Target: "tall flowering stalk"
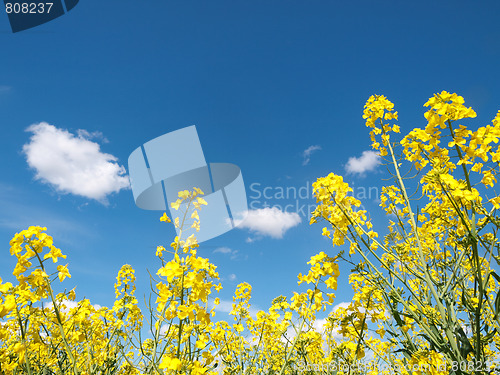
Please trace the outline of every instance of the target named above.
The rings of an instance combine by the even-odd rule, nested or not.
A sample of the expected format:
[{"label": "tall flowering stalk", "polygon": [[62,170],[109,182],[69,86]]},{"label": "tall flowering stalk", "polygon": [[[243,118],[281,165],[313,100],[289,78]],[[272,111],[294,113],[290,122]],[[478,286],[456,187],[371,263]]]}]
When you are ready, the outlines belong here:
[{"label": "tall flowering stalk", "polygon": [[128,335],[140,329],[142,322],[142,316],[137,306],[137,301],[133,295],[135,289],[133,271],[129,266],[124,266],[120,272],[119,283],[123,288],[117,295],[117,300],[112,309],[92,306],[87,298],[75,303],[76,290],[55,294],[53,284],[58,279],[60,283],[71,276],[66,265],[58,265],[55,271],[51,270],[53,264],[66,257],[59,248],[54,246],[52,237],[45,233],[46,228],[34,226],[15,235],[11,242],[11,254],[18,258],[13,272],[19,284],[0,283],[1,302],[0,307],[0,317],[4,320],[0,328],[0,374],[70,374],[127,373],[120,366],[125,357],[131,357],[133,352],[127,352],[124,343]]},{"label": "tall flowering stalk", "polygon": [[[396,123],[398,117],[393,104],[383,96],[371,96],[365,106],[364,116],[373,144],[392,169],[395,184],[382,188],[381,204],[389,219],[389,229],[383,240],[379,240],[366,211],[357,209],[361,203],[351,195],[352,190],[341,176],[331,174],[314,182],[314,192],[318,202],[312,221],[325,220],[329,225],[322,230],[337,246],[349,242],[349,262],[356,266],[349,279],[355,293],[352,303],[332,316],[341,328],[341,334],[351,342],[351,356],[363,357],[365,349],[375,354],[378,362],[387,364],[403,373],[417,365],[416,373],[434,373],[479,374],[488,373],[496,354],[500,349],[500,307],[498,266],[500,258],[497,234],[500,221],[496,210],[500,207],[500,200],[492,190],[496,182],[500,157],[498,142],[500,135],[500,111],[491,125],[472,131],[456,121],[477,116],[473,109],[465,107],[463,97],[443,91],[429,99],[425,106],[430,108],[425,114],[428,123],[424,129],[416,128],[400,141],[390,138],[401,130]],[[409,184],[408,172],[420,175],[417,187]],[[379,325],[375,336],[370,333],[368,322]]]},{"label": "tall flowering stalk", "polygon": [[[213,289],[219,291],[221,287],[216,267],[206,259],[197,255],[198,242],[193,234],[183,241],[182,235],[186,218],[189,213],[194,221],[192,227],[199,231],[199,221],[198,210],[207,202],[200,196],[204,193],[195,187],[193,191],[180,191],[178,200],[171,205],[177,211],[183,202],[187,203],[182,221],[177,218],[174,225],[179,229],[179,234],[171,244],[171,250],[167,250],[162,246],[158,246],[156,254],[161,261],[162,267],[158,270],[154,293],[156,295],[155,308],[151,307],[151,338],[143,341],[140,346],[142,356],[139,367],[147,374],[165,374],[182,372],[195,375],[200,374],[211,373],[213,354],[208,350],[209,334],[212,325],[210,317],[214,310],[209,305],[209,297]],[[170,219],[165,213],[160,220],[170,223]],[[172,260],[165,259],[168,253]]]},{"label": "tall flowering stalk", "polygon": [[[111,308],[94,306],[86,299],[76,302],[76,290],[55,294],[55,283],[71,277],[67,265],[57,265],[55,271],[50,271],[53,264],[66,257],[45,232],[46,228],[32,227],[15,235],[11,242],[11,254],[18,257],[14,272],[19,285],[0,282],[0,318],[4,320],[0,328],[0,374],[72,374],[76,375],[111,374],[219,374],[296,374],[302,363],[324,365],[330,356],[324,350],[322,331],[316,328],[316,315],[332,304],[339,274],[338,264],[323,252],[311,257],[309,273],[298,275],[298,283],[311,286],[301,293],[294,292],[290,300],[282,296],[275,299],[268,310],[251,314],[251,284],[241,283],[236,290],[230,315],[234,317],[235,323],[231,324],[223,320],[212,321],[219,298],[213,298],[212,293],[222,288],[215,266],[197,253],[198,244],[194,235],[182,239],[187,215],[194,220],[192,227],[198,230],[200,226],[198,212],[205,203],[201,191],[195,187],[193,191],[180,191],[178,200],[171,205],[173,209],[186,208],[174,223],[179,233],[168,250],[162,246],[157,246],[156,255],[162,264],[152,281],[153,300],[149,304],[149,333],[142,329],[144,318],[135,295],[135,273],[131,265],[125,265],[119,270],[115,285],[115,302]],[[170,223],[170,218],[165,214],[159,220]],[[143,339],[144,333],[150,337]]]},{"label": "tall flowering stalk", "polygon": [[[17,260],[13,273],[18,283],[0,282],[0,375],[41,374],[106,375],[223,374],[370,374],[490,374],[500,346],[499,243],[498,239],[500,199],[494,192],[500,158],[500,111],[491,125],[472,131],[456,121],[477,116],[459,95],[442,92],[427,101],[426,128],[413,130],[399,141],[392,139],[400,130],[393,104],[383,96],[372,96],[366,104],[364,114],[374,147],[392,169],[395,184],[383,187],[380,203],[389,220],[388,232],[380,239],[369,216],[342,177],[334,174],[318,179],[313,185],[318,204],[311,222],[327,221],[322,234],[332,240],[333,245],[345,247],[335,256],[321,252],[311,257],[308,272],[298,275],[298,289],[274,299],[267,310],[253,311],[251,304],[252,286],[246,282],[237,285],[230,314],[234,322],[214,319],[219,299],[212,294],[222,288],[215,265],[198,255],[198,244],[194,235],[183,238],[186,222],[193,221],[192,228],[200,230],[199,211],[205,203],[201,189],[181,191],[172,209],[185,209],[174,222],[179,234],[168,248],[157,246],[156,254],[161,264],[151,282],[153,295],[148,304],[149,314],[145,319],[137,304],[134,269],[126,264],[119,270],[115,285],[115,300],[111,308],[92,305],[87,298],[77,302],[75,289],[57,293],[58,285],[71,277],[67,264],[57,264],[65,256],[42,227],[32,227],[15,235],[11,242],[11,253]],[[349,280],[354,292],[353,301],[332,310],[339,273],[338,259],[353,265]],[[419,176],[416,184],[408,177],[410,172]],[[159,220],[171,222],[165,213]]]}]

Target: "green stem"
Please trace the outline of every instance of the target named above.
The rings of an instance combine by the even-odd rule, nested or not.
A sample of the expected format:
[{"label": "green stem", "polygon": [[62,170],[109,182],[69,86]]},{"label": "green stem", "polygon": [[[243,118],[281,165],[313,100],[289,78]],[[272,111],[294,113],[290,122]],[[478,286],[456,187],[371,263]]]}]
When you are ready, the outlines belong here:
[{"label": "green stem", "polygon": [[[64,329],[60,312],[55,299],[51,286],[50,280],[46,277],[44,277],[47,287],[47,292],[48,292],[53,305],[57,321],[57,325],[58,325],[62,340],[64,345],[73,367],[74,374],[77,375],[79,374],[79,369],[78,371],[77,363],[69,346]],[[38,254],[34,248],[30,245],[31,249],[35,254],[40,264],[42,271],[46,274],[44,265]]]},{"label": "green stem", "polygon": [[20,328],[22,341],[24,349],[25,350],[24,357],[27,368],[28,375],[32,375],[31,368],[29,358],[27,351],[26,338],[26,334],[24,328],[23,330],[23,325],[19,310],[18,308],[17,301],[16,302],[16,307],[15,307],[19,325]]},{"label": "green stem", "polygon": [[[409,213],[411,226],[415,236],[419,250],[418,254],[422,265],[426,264],[425,258],[423,252],[423,247],[420,240],[420,236],[418,232],[418,228],[416,224],[415,217],[411,207],[410,201],[402,178],[400,174],[399,167],[394,155],[394,151],[390,142],[388,139],[387,144],[390,151],[393,165],[394,166],[398,183],[401,187],[401,191],[407,208]],[[457,358],[461,357],[454,333],[450,329],[446,316],[447,315],[443,305],[431,279],[431,277],[426,267],[423,268],[423,269],[426,282],[436,302],[441,318],[442,324],[445,330],[445,333]],[[383,129],[382,119],[380,119],[384,136],[386,133]]]},{"label": "green stem", "polygon": [[[289,362],[294,350],[300,335],[304,326],[306,319],[305,315],[304,317],[303,315],[302,320],[297,333],[296,331],[296,335],[294,339],[291,347],[285,358],[285,360],[280,370],[279,375],[283,375],[284,372],[287,367],[288,363]],[[314,293],[315,292],[313,292],[306,310],[309,309],[312,304],[314,297]],[[316,291],[320,279],[318,279],[315,284],[315,286],[314,291]]]}]

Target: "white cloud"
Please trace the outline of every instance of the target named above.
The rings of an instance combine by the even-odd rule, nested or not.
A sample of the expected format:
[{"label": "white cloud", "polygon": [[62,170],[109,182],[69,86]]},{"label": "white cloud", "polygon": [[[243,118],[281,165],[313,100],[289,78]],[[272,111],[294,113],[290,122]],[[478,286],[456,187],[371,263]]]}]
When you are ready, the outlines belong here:
[{"label": "white cloud", "polygon": [[233,252],[232,251],[230,248],[226,247],[220,247],[216,249],[212,252],[215,253],[229,254]]},{"label": "white cloud", "polygon": [[159,334],[161,335],[165,335],[168,331],[169,326],[168,324],[165,324],[161,325]]},{"label": "white cloud", "polygon": [[60,308],[63,313],[67,313],[71,311],[70,310],[78,306],[78,302],[69,300],[66,300],[62,301]]},{"label": "white cloud", "polygon": [[312,145],[303,151],[303,161],[302,165],[306,165],[310,162],[310,158],[313,152],[323,149],[318,145]]},{"label": "white cloud", "polygon": [[319,318],[321,319],[316,319],[313,323],[313,327],[315,330],[317,332],[321,334],[325,333],[324,332],[324,326],[326,325],[327,321],[327,319],[325,318]]},{"label": "white cloud", "polygon": [[214,308],[214,309],[216,312],[227,313],[231,312],[233,303],[232,301],[224,300],[220,299],[219,301],[220,301],[218,305],[214,305],[213,301],[209,301],[209,308]]},{"label": "white cloud", "polygon": [[238,278],[237,277],[234,273],[232,275],[231,273],[228,277],[229,281],[234,281]]},{"label": "white cloud", "polygon": [[233,250],[227,247],[219,247],[214,250],[213,253],[219,253],[224,254],[229,256],[231,260],[240,259],[244,258],[245,259],[248,257],[246,256],[242,256],[239,251],[240,250]]},{"label": "white cloud", "polygon": [[[317,318],[313,323],[311,328],[315,331],[322,335],[325,339],[324,334],[324,326],[327,322],[327,318]],[[289,341],[293,341],[295,338],[297,333],[295,328],[291,325],[290,325],[285,332],[286,339],[283,337],[280,339],[284,342]],[[304,325],[302,333],[308,331],[308,327]],[[298,324],[296,324],[297,329],[298,328]]]},{"label": "white cloud", "polygon": [[245,219],[241,220],[235,220],[235,224],[240,228],[246,228],[258,235],[267,236],[278,239],[282,238],[286,231],[293,227],[297,226],[301,221],[300,216],[296,213],[283,212],[277,207],[268,207],[260,209],[249,210]]},{"label": "white cloud", "polygon": [[380,157],[377,152],[370,150],[362,151],[362,155],[358,158],[354,157],[349,158],[345,168],[348,173],[357,174],[363,174],[368,171],[373,171],[377,166],[380,162]]},{"label": "white cloud", "polygon": [[[61,312],[65,313],[69,313],[71,309],[78,307],[78,302],[65,299],[63,300],[62,300],[60,305],[57,306],[59,307]],[[102,306],[98,304],[93,304],[92,306],[95,310],[99,310]]]},{"label": "white cloud", "polygon": [[29,126],[26,131],[33,133],[29,142],[23,146],[23,151],[26,156],[28,165],[36,171],[35,178],[54,187],[59,193],[70,193],[99,201],[106,205],[108,195],[130,187],[129,180],[124,167],[118,164],[115,156],[100,152],[100,145],[87,139],[91,134],[85,131],[80,130],[76,136],[66,130],[57,128],[47,123],[43,122]]},{"label": "white cloud", "polygon": [[89,133],[87,130],[83,129],[78,129],[77,132],[78,136],[81,138],[89,140],[96,139],[94,140],[99,140],[104,143],[109,143],[109,140],[104,136],[102,132],[98,131],[96,131]]}]

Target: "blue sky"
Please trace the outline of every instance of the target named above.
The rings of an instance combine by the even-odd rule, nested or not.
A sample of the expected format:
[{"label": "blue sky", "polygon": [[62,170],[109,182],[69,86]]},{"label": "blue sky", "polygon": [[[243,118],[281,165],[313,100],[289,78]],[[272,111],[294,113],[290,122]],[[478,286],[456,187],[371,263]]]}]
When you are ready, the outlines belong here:
[{"label": "blue sky", "polygon": [[[350,2],[289,0],[285,1],[110,1],[82,0],[71,12],[47,24],[12,35],[6,16],[0,17],[2,55],[0,75],[0,156],[2,160],[0,183],[0,238],[4,254],[0,263],[0,277],[10,281],[14,260],[9,255],[8,242],[14,233],[30,225],[44,225],[67,257],[72,278],[62,284],[69,289],[76,285],[78,298],[86,297],[101,305],[112,305],[114,280],[121,264],[130,264],[136,269],[139,296],[149,292],[148,269],[155,273],[159,265],[155,257],[156,245],[169,245],[175,229],[158,220],[162,212],[142,211],[135,206],[131,190],[124,188],[120,166],[126,169],[128,156],[136,147],[162,134],[195,124],[208,162],[231,162],[241,167],[251,209],[262,209],[264,205],[313,205],[310,183],[331,172],[342,174],[359,189],[379,188],[386,176],[382,167],[372,164],[369,136],[361,116],[365,100],[372,94],[384,94],[396,104],[403,133],[424,124],[423,105],[432,94],[444,90],[460,93],[478,113],[477,124],[488,124],[500,108],[499,82],[500,32],[497,20],[500,7],[497,1],[472,2],[460,1],[427,2],[365,1]],[[246,226],[201,244],[200,253],[217,265],[224,287],[219,296],[229,302],[237,284],[246,280],[253,286],[254,305],[266,309],[274,297],[297,290],[296,274],[306,272],[308,258],[321,251],[336,254],[329,241],[321,236],[321,225],[309,226],[307,214],[274,211],[254,216]],[[362,202],[377,220],[376,227],[383,232],[385,219],[380,216],[375,192]],[[350,268],[343,264],[337,299],[338,303],[351,299],[350,287],[345,282]],[[97,164],[109,167],[103,178],[107,185],[90,192]],[[56,140],[55,151],[72,144],[56,162],[44,159],[44,151]],[[92,148],[83,160],[89,161],[88,171],[82,163],[68,167],[68,159],[80,154],[80,146]],[[299,189],[310,198],[280,199],[279,189]],[[42,151],[29,160],[29,146],[34,144]],[[73,178],[85,169],[85,184],[75,183]],[[44,121],[49,125],[27,129]],[[267,198],[256,197],[266,189]]]}]

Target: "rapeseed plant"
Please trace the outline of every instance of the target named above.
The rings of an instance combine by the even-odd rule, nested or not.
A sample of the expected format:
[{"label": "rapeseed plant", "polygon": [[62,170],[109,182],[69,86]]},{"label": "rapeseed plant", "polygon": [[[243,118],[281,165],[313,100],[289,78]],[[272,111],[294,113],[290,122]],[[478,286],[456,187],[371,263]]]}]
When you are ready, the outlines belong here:
[{"label": "rapeseed plant", "polygon": [[[394,106],[386,97],[376,95],[368,98],[363,115],[369,128],[373,147],[393,170],[394,184],[383,187],[380,203],[389,220],[388,232],[380,239],[372,221],[341,176],[331,173],[312,184],[317,203],[310,222],[326,222],[321,235],[330,238],[334,247],[342,247],[335,256],[322,252],[311,257],[308,272],[298,275],[298,283],[306,290],[275,298],[268,310],[250,314],[252,286],[242,282],[236,289],[230,314],[234,321],[214,320],[218,299],[214,294],[222,288],[216,268],[209,260],[198,255],[198,244],[194,235],[182,238],[186,218],[193,219],[192,229],[200,230],[199,211],[205,203],[201,189],[179,191],[179,199],[171,205],[173,210],[186,209],[173,221],[179,234],[168,247],[157,246],[156,255],[161,265],[151,280],[152,294],[145,317],[135,296],[135,273],[131,265],[124,265],[118,272],[112,308],[93,306],[87,298],[77,302],[75,290],[56,293],[57,283],[68,282],[71,276],[68,264],[55,264],[66,258],[43,227],[31,227],[16,234],[10,242],[10,253],[18,259],[13,271],[17,284],[0,282],[0,374],[66,374],[83,375],[106,374],[380,374],[489,374],[494,370],[496,355],[500,350],[500,304],[498,267],[500,259],[498,238],[500,198],[490,191],[495,187],[500,158],[500,111],[491,124],[473,131],[456,121],[477,116],[460,96],[443,91],[428,100],[425,129],[416,128],[399,141],[394,139],[400,131]],[[332,311],[339,274],[339,262],[346,262],[353,267],[349,279],[354,295],[351,302]],[[410,186],[409,173],[415,173],[416,186]],[[317,318],[328,309],[328,316],[324,321]],[[160,221],[172,222],[165,212]],[[143,339],[143,330],[149,330],[148,338]]]}]

